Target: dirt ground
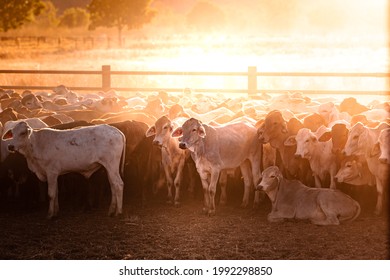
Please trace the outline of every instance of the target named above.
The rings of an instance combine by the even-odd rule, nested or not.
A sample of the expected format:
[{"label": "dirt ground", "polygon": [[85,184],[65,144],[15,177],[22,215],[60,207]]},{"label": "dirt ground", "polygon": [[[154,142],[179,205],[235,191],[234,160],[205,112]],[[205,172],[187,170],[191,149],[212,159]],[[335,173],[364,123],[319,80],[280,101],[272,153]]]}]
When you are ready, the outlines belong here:
[{"label": "dirt ground", "polygon": [[357,220],[337,226],[316,226],[304,221],[287,221],[283,223],[269,223],[266,219],[271,207],[267,198],[259,209],[240,209],[238,200],[230,203],[226,206],[218,206],[216,216],[210,217],[203,215],[201,198],[189,199],[183,201],[181,207],[176,208],[160,200],[150,202],[142,207],[133,203],[125,203],[123,217],[107,217],[108,204],[96,209],[85,211],[60,204],[60,214],[58,218],[49,221],[45,219],[46,207],[32,211],[21,210],[10,203],[2,204],[0,208],[0,259],[115,259],[228,259],[267,259],[271,260],[288,259],[326,260],[331,259],[360,259],[367,260],[390,259],[389,234],[389,220],[387,215],[378,217],[364,210]]}]

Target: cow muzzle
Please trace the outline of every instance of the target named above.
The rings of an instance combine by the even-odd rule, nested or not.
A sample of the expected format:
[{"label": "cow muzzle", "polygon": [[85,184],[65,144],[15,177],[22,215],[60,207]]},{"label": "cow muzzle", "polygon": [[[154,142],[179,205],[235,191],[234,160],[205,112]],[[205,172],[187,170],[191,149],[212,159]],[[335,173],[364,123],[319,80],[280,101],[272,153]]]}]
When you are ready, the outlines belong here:
[{"label": "cow muzzle", "polygon": [[260,184],[256,186],[255,191],[263,191],[264,187]]},{"label": "cow muzzle", "polygon": [[187,147],[186,143],[182,142],[179,143],[179,148],[182,149],[187,149]]},{"label": "cow muzzle", "polygon": [[387,164],[388,162],[386,158],[382,157],[380,157],[379,160],[380,163]]},{"label": "cow muzzle", "polygon": [[154,140],[153,143],[153,145],[161,147],[162,145],[158,140]]},{"label": "cow muzzle", "polygon": [[14,145],[10,144],[8,146],[8,151],[13,152],[17,151],[16,150]]},{"label": "cow muzzle", "polygon": [[300,154],[294,154],[294,156],[297,160],[298,159],[302,158],[302,155]]}]

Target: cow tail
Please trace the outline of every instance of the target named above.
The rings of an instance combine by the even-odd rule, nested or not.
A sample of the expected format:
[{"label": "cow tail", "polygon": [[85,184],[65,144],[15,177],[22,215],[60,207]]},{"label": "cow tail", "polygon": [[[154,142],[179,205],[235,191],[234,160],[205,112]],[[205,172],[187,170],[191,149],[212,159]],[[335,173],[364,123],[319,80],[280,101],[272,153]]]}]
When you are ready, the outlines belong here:
[{"label": "cow tail", "polygon": [[126,138],[123,133],[122,135],[123,139],[123,147],[121,159],[120,168],[120,175],[121,175],[123,179],[124,177],[125,160],[126,152]]}]

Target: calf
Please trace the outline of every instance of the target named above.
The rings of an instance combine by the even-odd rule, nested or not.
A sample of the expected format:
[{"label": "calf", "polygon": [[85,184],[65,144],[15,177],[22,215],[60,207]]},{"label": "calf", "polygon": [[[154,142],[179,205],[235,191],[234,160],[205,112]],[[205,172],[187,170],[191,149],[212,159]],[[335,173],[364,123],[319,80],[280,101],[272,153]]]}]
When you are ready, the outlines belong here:
[{"label": "calf", "polygon": [[261,145],[257,138],[256,128],[244,123],[234,123],[223,126],[213,127],[203,124],[197,119],[192,118],[184,122],[183,126],[175,129],[172,134],[173,137],[181,137],[179,140],[179,147],[183,149],[189,149],[201,179],[204,195],[204,206],[203,211],[211,215],[215,215],[215,196],[218,179],[222,170],[232,169],[240,166],[244,181],[245,186],[242,204],[243,208],[249,204],[249,195],[252,182],[255,186],[260,178]]},{"label": "calf", "polygon": [[379,156],[379,161],[382,163],[386,164],[390,164],[390,151],[389,147],[390,143],[390,128],[388,128],[381,131],[378,138],[378,141],[373,148],[372,153],[371,151],[371,156]]},{"label": "calf", "polygon": [[183,174],[183,170],[185,166],[185,160],[190,154],[189,150],[184,150],[179,148],[179,142],[177,138],[170,137],[175,125],[167,116],[163,116],[156,121],[155,125],[151,126],[146,132],[146,137],[154,136],[153,144],[161,148],[162,160],[162,164],[166,179],[168,190],[168,203],[172,203],[173,195],[173,187],[175,188],[174,201],[174,205],[177,206],[180,204],[180,186],[182,182]]},{"label": "calf", "polygon": [[375,177],[377,193],[377,201],[375,210],[375,214],[379,215],[382,211],[385,195],[384,197],[384,192],[387,191],[388,183],[389,165],[384,163],[379,160],[379,154],[373,152],[375,144],[378,141],[379,135],[383,129],[389,128],[389,125],[385,124],[382,124],[376,128],[369,128],[365,126],[361,123],[357,123],[352,127],[348,137],[347,142],[345,146],[344,153],[348,156],[353,155],[361,157],[365,157],[370,171]]},{"label": "calf", "polygon": [[307,187],[298,180],[286,180],[276,165],[263,170],[261,183],[255,188],[265,192],[271,200],[272,206],[271,212],[268,216],[268,221],[273,222],[280,222],[286,219],[308,219],[311,223],[319,225],[338,225],[343,221],[352,221],[358,217],[360,213],[360,206],[357,202],[347,195],[337,190],[329,189],[320,189]]},{"label": "calf", "polygon": [[48,219],[58,214],[59,207],[58,202],[58,176],[66,173],[75,172],[79,173],[88,178],[102,166],[106,169],[111,188],[112,197],[108,215],[122,213],[123,183],[119,171],[121,167],[123,172],[123,163],[125,156],[125,137],[119,130],[111,126],[105,125],[93,126],[61,131],[48,128],[35,131],[25,122],[20,122],[13,129],[6,132],[6,135],[12,138],[7,146],[10,151],[17,151],[26,157],[27,162],[29,169],[35,173],[40,180],[48,182],[48,190],[49,202]]},{"label": "calf", "polygon": [[315,180],[315,186],[318,188],[323,187],[327,175],[330,175],[330,188],[336,188],[334,177],[337,171],[337,167],[336,156],[332,152],[332,144],[330,140],[323,142],[319,142],[317,136],[307,128],[302,128],[304,129],[299,130],[297,136],[290,136],[285,142],[286,145],[297,145],[297,147],[295,155],[296,157],[305,158],[309,160],[310,167],[313,172]]}]

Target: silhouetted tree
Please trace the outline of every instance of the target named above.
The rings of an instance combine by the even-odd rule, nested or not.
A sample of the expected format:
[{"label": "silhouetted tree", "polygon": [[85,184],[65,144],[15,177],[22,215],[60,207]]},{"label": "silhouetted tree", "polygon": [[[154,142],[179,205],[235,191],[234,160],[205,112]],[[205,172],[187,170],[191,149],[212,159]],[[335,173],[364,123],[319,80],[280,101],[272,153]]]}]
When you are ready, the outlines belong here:
[{"label": "silhouetted tree", "polygon": [[136,29],[141,28],[144,24],[149,23],[155,14],[155,11],[150,9],[150,4],[152,0],[92,0],[88,8],[90,12],[90,21],[91,19],[90,30],[100,26],[105,27],[117,27],[119,43],[121,45],[121,36],[123,28],[126,27],[129,29]]},{"label": "silhouetted tree", "polygon": [[85,9],[79,8],[68,8],[70,9],[66,9],[60,18],[60,21],[59,26],[61,26],[71,28],[84,27],[88,25],[89,23],[89,14]]},{"label": "silhouetted tree", "polygon": [[11,29],[16,29],[20,27],[24,24],[33,20],[34,16],[38,16],[41,12],[45,5],[39,0],[0,0],[0,31],[6,32]]}]

